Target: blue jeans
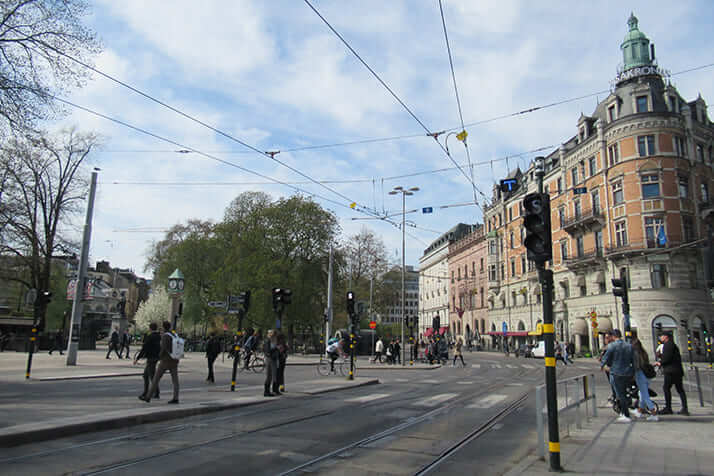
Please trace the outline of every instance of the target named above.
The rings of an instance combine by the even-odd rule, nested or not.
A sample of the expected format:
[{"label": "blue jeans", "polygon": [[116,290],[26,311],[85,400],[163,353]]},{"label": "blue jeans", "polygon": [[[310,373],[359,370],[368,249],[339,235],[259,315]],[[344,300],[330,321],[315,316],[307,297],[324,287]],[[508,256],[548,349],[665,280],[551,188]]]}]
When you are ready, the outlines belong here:
[{"label": "blue jeans", "polygon": [[626,390],[627,385],[631,382],[632,376],[627,376],[615,375],[611,373],[610,379],[615,391],[618,401],[620,408],[621,413],[625,416],[629,418],[629,409],[630,401],[627,397]]},{"label": "blue jeans", "polygon": [[642,370],[637,370],[635,374],[635,378],[636,382],[639,392],[639,407],[642,409],[652,410],[655,408],[654,404],[651,400],[649,394],[649,383],[647,378],[644,374]]}]

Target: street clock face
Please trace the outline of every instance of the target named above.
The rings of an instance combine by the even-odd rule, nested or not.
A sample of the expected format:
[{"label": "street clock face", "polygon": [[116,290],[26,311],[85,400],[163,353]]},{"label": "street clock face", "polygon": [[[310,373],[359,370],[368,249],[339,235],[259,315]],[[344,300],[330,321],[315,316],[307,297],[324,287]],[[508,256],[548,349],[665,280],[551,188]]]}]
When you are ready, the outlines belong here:
[{"label": "street clock face", "polygon": [[179,290],[183,290],[184,288],[184,282],[183,280],[179,280],[178,283],[178,288]]},{"label": "street clock face", "polygon": [[175,289],[177,288],[177,284],[176,280],[169,280],[169,286],[171,289]]}]

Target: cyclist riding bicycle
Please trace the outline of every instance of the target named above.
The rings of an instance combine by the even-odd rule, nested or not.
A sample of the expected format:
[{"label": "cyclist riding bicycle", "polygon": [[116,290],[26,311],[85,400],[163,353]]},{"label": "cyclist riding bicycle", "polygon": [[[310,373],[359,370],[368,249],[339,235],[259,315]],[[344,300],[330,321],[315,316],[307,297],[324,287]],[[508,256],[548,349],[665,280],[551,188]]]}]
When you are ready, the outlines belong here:
[{"label": "cyclist riding bicycle", "polygon": [[340,355],[344,355],[344,349],[343,351],[344,343],[344,339],[340,340],[332,338],[328,341],[328,345],[326,349],[326,353],[330,358],[331,373],[335,371],[334,367],[334,363]]}]

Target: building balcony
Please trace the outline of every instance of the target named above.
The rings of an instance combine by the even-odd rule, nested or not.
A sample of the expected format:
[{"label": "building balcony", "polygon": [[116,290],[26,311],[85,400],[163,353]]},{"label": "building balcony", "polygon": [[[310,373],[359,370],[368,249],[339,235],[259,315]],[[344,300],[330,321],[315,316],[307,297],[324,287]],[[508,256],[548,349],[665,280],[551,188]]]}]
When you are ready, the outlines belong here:
[{"label": "building balcony", "polygon": [[561,227],[568,233],[572,235],[577,232],[587,231],[595,225],[604,226],[605,222],[605,217],[600,209],[590,209],[581,212],[570,217],[565,218],[562,222]]},{"label": "building balcony", "polygon": [[565,266],[572,270],[587,268],[597,264],[601,263],[604,257],[604,250],[601,248],[593,248],[595,249],[586,250],[575,256],[567,258],[564,262]]},{"label": "building balcony", "polygon": [[614,255],[643,254],[656,253],[669,248],[677,247],[683,244],[681,241],[669,241],[663,246],[658,244],[658,240],[646,239],[640,242],[630,242],[625,244],[617,245],[615,244],[605,248],[605,254],[608,258]]}]

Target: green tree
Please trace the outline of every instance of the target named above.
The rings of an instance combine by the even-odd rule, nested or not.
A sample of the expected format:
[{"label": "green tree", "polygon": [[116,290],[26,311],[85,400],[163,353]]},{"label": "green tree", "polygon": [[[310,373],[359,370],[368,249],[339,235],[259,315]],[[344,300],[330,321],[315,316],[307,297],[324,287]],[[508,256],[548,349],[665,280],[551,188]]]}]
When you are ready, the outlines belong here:
[{"label": "green tree", "polygon": [[167,320],[170,301],[168,293],[163,286],[158,286],[154,288],[148,300],[141,303],[135,315],[134,321],[137,329],[142,333],[148,332],[150,323],[155,322],[160,327],[162,322]]}]

